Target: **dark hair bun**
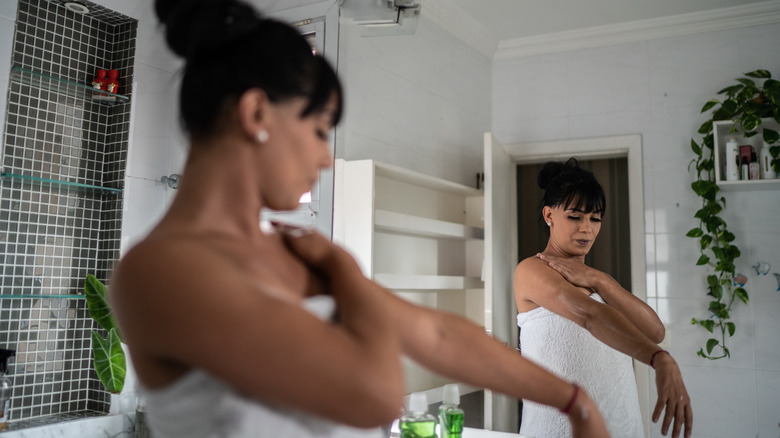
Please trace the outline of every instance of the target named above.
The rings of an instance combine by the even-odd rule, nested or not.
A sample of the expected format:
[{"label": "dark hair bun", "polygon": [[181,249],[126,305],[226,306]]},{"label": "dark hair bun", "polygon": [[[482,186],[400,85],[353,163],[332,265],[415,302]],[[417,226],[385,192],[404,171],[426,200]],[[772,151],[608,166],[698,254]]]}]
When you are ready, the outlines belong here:
[{"label": "dark hair bun", "polygon": [[574,169],[579,168],[579,163],[575,158],[571,158],[565,162],[547,162],[540,171],[537,178],[537,182],[540,188],[547,190],[550,186],[551,181],[560,174]]},{"label": "dark hair bun", "polygon": [[170,48],[177,54],[187,59],[191,59],[196,54],[215,50],[234,39],[252,32],[260,22],[254,9],[245,3],[234,0],[155,0],[155,11],[160,21],[166,28],[166,40]]}]

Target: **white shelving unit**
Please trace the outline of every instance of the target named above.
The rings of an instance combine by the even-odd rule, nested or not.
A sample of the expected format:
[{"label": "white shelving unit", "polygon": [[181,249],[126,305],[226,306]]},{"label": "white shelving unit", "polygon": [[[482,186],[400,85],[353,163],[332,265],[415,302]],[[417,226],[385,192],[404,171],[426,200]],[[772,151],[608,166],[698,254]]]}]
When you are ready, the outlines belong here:
[{"label": "white shelving unit", "polygon": [[[486,299],[483,278],[484,240],[484,196],[483,191],[372,160],[347,161],[338,159],[335,165],[334,221],[333,240],[344,246],[357,260],[366,275],[409,301],[462,315],[484,328],[490,319],[490,299]],[[404,363],[408,393],[440,388],[449,381],[408,361]]]},{"label": "white shelving unit", "polygon": [[[780,189],[780,179],[767,179],[730,181],[726,180],[725,172],[726,144],[731,137],[735,137],[739,145],[752,145],[758,155],[763,145],[763,137],[761,132],[754,136],[746,138],[741,130],[737,130],[733,133],[730,132],[735,123],[731,121],[718,121],[713,123],[713,130],[715,151],[714,156],[714,162],[716,182],[721,189],[725,191],[775,190]],[[780,126],[773,118],[766,118],[762,120],[762,127],[766,127],[780,132]]]}]

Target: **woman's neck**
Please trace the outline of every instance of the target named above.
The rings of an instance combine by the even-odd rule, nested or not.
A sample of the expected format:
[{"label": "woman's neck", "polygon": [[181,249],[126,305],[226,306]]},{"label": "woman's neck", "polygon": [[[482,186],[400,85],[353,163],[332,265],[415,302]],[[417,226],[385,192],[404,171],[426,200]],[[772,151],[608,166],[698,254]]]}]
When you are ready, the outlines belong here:
[{"label": "woman's neck", "polygon": [[179,226],[183,225],[193,227],[202,232],[248,237],[258,237],[262,236],[259,226],[261,204],[259,171],[255,165],[257,161],[252,155],[252,148],[240,143],[240,140],[226,138],[219,141],[193,143],[175,198],[163,222],[175,222]]},{"label": "woman's neck", "polygon": [[574,254],[566,251],[562,249],[551,240],[549,240],[543,254],[552,256],[574,260],[584,264],[586,254]]}]

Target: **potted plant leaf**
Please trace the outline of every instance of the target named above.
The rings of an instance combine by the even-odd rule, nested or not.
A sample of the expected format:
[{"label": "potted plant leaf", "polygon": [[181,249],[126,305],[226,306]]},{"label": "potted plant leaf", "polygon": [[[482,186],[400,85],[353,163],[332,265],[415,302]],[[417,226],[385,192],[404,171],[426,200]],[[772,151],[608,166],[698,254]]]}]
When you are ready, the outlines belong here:
[{"label": "potted plant leaf", "polygon": [[[100,327],[107,331],[105,339],[98,330],[92,330],[93,353],[94,357],[93,366],[101,382],[109,393],[113,394],[112,398],[116,398],[119,393],[123,390],[127,371],[127,359],[122,344],[122,339],[107,299],[108,288],[93,275],[89,274],[85,277],[84,290],[90,316],[95,320]],[[146,424],[143,407],[140,403],[136,405],[135,428],[135,437],[140,438],[147,438],[151,436]]]},{"label": "potted plant leaf", "polygon": [[122,346],[122,340],[106,297],[107,289],[105,285],[93,275],[89,274],[85,277],[84,291],[87,302],[89,314],[98,325],[108,332],[105,339],[99,331],[93,330],[91,334],[94,354],[93,366],[101,382],[107,391],[113,394],[119,394],[123,389],[127,369],[126,356]]}]

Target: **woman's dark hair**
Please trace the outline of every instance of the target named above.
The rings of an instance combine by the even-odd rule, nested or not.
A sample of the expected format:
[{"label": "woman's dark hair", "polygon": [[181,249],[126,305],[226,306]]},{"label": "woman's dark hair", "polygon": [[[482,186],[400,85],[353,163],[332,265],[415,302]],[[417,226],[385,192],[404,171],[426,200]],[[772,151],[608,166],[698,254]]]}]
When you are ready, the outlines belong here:
[{"label": "woman's dark hair", "polygon": [[155,0],[155,12],[166,29],[166,39],[171,49],[186,60],[181,88],[180,111],[184,127],[193,137],[213,134],[227,105],[235,103],[247,89],[261,88],[272,102],[281,102],[291,98],[302,97],[309,100],[300,117],[305,117],[324,108],[335,94],[337,106],[333,121],[334,125],[340,120],[343,102],[341,85],[332,67],[322,56],[313,54],[309,43],[291,25],[261,16],[249,5],[239,0]]},{"label": "woman's dark hair", "polygon": [[565,210],[571,208],[577,208],[586,213],[605,213],[606,205],[605,195],[602,186],[591,172],[580,167],[578,162],[575,158],[571,158],[565,162],[547,162],[539,172],[537,180],[539,187],[545,190],[544,196],[541,202],[541,210],[544,206],[555,207],[561,207]]}]

